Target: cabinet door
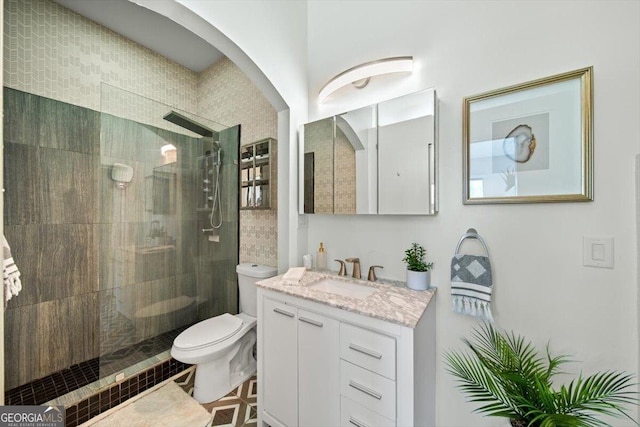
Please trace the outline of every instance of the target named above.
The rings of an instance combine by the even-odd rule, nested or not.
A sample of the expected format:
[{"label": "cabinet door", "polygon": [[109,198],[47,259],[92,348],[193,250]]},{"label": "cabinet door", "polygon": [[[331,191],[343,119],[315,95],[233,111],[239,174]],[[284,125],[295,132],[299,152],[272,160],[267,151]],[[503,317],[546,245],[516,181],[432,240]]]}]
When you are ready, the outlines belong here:
[{"label": "cabinet door", "polygon": [[298,401],[297,350],[298,343],[297,336],[297,308],[265,298],[264,303],[264,323],[263,328],[264,332],[263,355],[257,357],[264,357],[264,406],[263,410],[267,412],[283,424],[292,427],[298,425]]},{"label": "cabinet door", "polygon": [[298,364],[299,398],[299,425],[304,427],[321,426],[338,426],[340,421],[340,406],[339,321],[299,309],[298,314]]}]

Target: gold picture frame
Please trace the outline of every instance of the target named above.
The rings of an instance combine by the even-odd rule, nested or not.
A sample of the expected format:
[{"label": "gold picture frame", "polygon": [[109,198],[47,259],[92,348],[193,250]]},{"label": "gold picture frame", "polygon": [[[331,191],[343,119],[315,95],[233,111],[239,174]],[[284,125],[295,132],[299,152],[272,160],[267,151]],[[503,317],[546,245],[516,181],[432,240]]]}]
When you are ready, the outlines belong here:
[{"label": "gold picture frame", "polygon": [[566,202],[593,201],[593,121],[592,66],[464,98],[463,103],[463,204]]}]

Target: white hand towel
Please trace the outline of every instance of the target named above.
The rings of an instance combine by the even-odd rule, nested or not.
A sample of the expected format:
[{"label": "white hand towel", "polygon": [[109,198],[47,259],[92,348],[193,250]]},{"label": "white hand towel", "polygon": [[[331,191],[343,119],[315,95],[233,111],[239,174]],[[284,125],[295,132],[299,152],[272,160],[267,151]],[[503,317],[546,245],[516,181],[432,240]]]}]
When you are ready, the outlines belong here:
[{"label": "white hand towel", "polygon": [[287,281],[288,282],[298,284],[301,279],[304,276],[306,269],[305,267],[291,267],[283,276],[283,280]]},{"label": "white hand towel", "polygon": [[2,237],[3,265],[4,293],[4,303],[6,307],[8,301],[14,296],[18,295],[22,288],[20,277],[20,273],[12,257],[9,245],[4,235]]}]

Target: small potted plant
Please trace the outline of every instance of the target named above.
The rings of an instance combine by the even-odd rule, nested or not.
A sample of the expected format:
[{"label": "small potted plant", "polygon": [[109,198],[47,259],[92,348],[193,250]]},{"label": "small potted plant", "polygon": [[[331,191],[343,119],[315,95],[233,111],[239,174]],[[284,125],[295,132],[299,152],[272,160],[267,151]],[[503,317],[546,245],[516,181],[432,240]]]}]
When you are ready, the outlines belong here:
[{"label": "small potted plant", "polygon": [[476,412],[487,415],[507,418],[513,427],[602,427],[610,425],[599,419],[600,415],[623,417],[638,425],[625,410],[625,405],[636,406],[638,401],[632,374],[608,370],[585,377],[581,374],[567,385],[558,385],[554,375],[561,373],[560,366],[571,360],[565,355],[552,357],[548,347],[545,355],[541,356],[531,343],[512,333],[503,333],[486,323],[473,331],[474,342],[462,339],[471,351],[466,353],[451,351],[445,353],[446,370],[458,380],[458,388],[468,395],[470,401],[480,405]]},{"label": "small potted plant", "polygon": [[412,289],[417,290],[427,290],[430,286],[430,271],[433,267],[433,263],[427,263],[425,260],[426,251],[423,246],[417,243],[412,243],[411,247],[405,251],[405,256],[403,260],[407,265],[407,286]]}]

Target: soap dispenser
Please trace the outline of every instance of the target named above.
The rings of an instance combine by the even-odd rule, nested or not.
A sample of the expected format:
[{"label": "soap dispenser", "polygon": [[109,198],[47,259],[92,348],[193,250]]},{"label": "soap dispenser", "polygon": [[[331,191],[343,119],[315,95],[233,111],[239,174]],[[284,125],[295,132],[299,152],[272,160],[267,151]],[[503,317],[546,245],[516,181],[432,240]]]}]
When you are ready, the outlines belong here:
[{"label": "soap dispenser", "polygon": [[321,242],[318,250],[317,257],[317,269],[319,270],[323,270],[327,268],[327,261],[325,249],[322,242]]}]

